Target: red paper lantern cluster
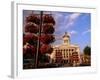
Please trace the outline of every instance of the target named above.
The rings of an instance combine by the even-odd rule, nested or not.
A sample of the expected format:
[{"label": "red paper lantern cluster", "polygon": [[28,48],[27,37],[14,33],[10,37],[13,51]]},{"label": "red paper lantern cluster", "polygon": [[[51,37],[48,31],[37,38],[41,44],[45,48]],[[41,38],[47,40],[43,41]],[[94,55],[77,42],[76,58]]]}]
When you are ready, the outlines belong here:
[{"label": "red paper lantern cluster", "polygon": [[25,32],[36,33],[39,31],[38,27],[35,23],[31,22],[28,22],[25,26]]},{"label": "red paper lantern cluster", "polygon": [[43,16],[43,23],[53,23],[51,24],[55,25],[55,21],[53,17],[51,15],[47,14]]},{"label": "red paper lantern cluster", "polygon": [[53,35],[49,34],[43,34],[42,36],[41,34],[40,40],[42,43],[47,44],[51,43],[55,41],[55,37]]},{"label": "red paper lantern cluster", "polygon": [[36,41],[38,39],[37,36],[31,33],[28,33],[24,35],[23,38],[23,44],[29,43],[31,41]]},{"label": "red paper lantern cluster", "polygon": [[51,53],[53,50],[50,45],[44,44],[43,44],[40,49],[41,54]]},{"label": "red paper lantern cluster", "polygon": [[46,34],[50,34],[54,33],[55,30],[54,29],[53,24],[45,24],[43,27],[43,32]]},{"label": "red paper lantern cluster", "polygon": [[[51,54],[53,50],[53,49],[50,44],[51,43],[55,41],[55,38],[53,34],[55,30],[53,26],[55,25],[55,21],[53,17],[51,16],[53,15],[47,14],[44,15],[44,14],[41,16],[37,14],[38,15],[32,14],[27,17],[26,18],[25,33],[23,37],[23,54],[24,58],[23,59],[32,57],[31,58],[35,60],[37,57],[38,61],[42,62],[41,61],[43,60],[40,60],[44,58],[42,57],[46,55],[44,54]],[[36,56],[37,52],[37,45],[38,47],[38,56]],[[37,44],[38,42],[39,41],[39,45]],[[42,17],[42,21],[41,19]],[[40,24],[41,22],[41,26]],[[39,40],[38,39],[39,36]]]},{"label": "red paper lantern cluster", "polygon": [[40,17],[38,15],[32,14],[27,17],[26,18],[26,22],[32,22],[36,24],[40,24]]},{"label": "red paper lantern cluster", "polygon": [[27,43],[28,44],[24,45],[23,50],[23,54],[26,55],[30,55],[30,56],[35,54],[36,52],[36,48],[33,46]]},{"label": "red paper lantern cluster", "polygon": [[[35,14],[31,14],[30,16],[26,17],[26,22],[34,22],[36,24],[40,24],[40,16]],[[55,25],[55,21],[53,17],[49,14],[45,14],[44,16],[43,14],[43,23],[53,23],[51,24]]]}]

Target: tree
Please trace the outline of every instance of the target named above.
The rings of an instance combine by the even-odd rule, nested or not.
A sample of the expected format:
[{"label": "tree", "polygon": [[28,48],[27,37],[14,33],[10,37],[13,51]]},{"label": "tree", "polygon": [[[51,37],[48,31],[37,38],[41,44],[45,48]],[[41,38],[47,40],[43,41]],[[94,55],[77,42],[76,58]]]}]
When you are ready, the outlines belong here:
[{"label": "tree", "polygon": [[89,55],[90,57],[91,53],[91,48],[88,46],[87,45],[84,49],[84,53],[85,55]]},{"label": "tree", "polygon": [[87,45],[84,49],[84,59],[83,64],[87,66],[90,66],[91,64],[91,48],[88,46]]}]

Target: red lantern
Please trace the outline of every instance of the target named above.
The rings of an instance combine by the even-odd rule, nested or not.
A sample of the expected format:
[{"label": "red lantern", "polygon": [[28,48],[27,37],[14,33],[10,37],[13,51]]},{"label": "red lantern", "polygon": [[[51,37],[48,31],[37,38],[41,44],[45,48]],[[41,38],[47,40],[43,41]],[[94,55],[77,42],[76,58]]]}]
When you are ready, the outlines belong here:
[{"label": "red lantern", "polygon": [[33,46],[27,43],[26,44],[25,46],[24,44],[23,50],[23,54],[27,54],[34,55],[36,52],[36,48]]},{"label": "red lantern", "polygon": [[36,33],[38,33],[38,27],[35,23],[31,22],[30,22],[26,24],[25,27],[25,32]]},{"label": "red lantern", "polygon": [[52,46],[45,44],[43,44],[40,48],[41,55],[42,54],[51,53],[53,50],[54,49],[50,47]]},{"label": "red lantern", "polygon": [[40,39],[42,43],[47,44],[54,42],[55,39],[53,35],[48,34],[44,34],[42,35],[41,35]]},{"label": "red lantern", "polygon": [[44,24],[43,28],[43,32],[46,34],[50,34],[54,33],[55,30],[54,29],[53,24],[49,23],[50,24]]},{"label": "red lantern", "polygon": [[53,17],[51,15],[47,14],[43,16],[43,22],[46,23],[53,23],[51,24],[55,25],[55,21]]},{"label": "red lantern", "polygon": [[23,38],[23,44],[29,43],[32,39],[32,41],[37,41],[37,36],[31,33],[28,33],[24,35]]},{"label": "red lantern", "polygon": [[26,17],[26,22],[34,22],[36,24],[40,24],[40,19],[38,15],[32,14],[30,16]]}]

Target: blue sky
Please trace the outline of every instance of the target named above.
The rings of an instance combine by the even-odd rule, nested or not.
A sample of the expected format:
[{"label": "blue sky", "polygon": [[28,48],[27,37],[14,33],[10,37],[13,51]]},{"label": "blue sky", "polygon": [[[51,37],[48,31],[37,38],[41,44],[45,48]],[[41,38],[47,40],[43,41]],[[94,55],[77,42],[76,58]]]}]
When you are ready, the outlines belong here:
[{"label": "blue sky", "polygon": [[[52,15],[54,18],[56,22],[56,25],[53,27],[55,27],[55,31],[54,35],[56,36],[56,42],[55,40],[54,44],[57,45],[62,43],[62,37],[66,31],[67,32],[68,32],[70,36],[71,40],[71,44],[75,44],[79,45],[79,46],[81,50],[82,53],[82,51],[84,48],[84,47],[88,45],[89,47],[91,44],[91,14],[89,13],[85,13],[69,12],[45,12],[43,13],[48,13],[52,14]],[[25,21],[25,17],[32,13],[32,11],[30,11],[25,10],[24,13],[24,19]],[[35,13],[39,13],[39,11],[33,11]]]},{"label": "blue sky", "polygon": [[55,31],[55,35],[59,37],[56,37],[57,41],[54,43],[57,44],[62,43],[62,36],[63,36],[65,32],[68,32],[70,36],[71,40],[72,45],[73,44],[76,44],[80,46],[81,52],[83,51],[84,47],[88,45],[89,46],[91,46],[91,14],[89,13],[83,13],[69,12],[53,12],[53,16],[54,16],[56,22],[55,29],[56,29]]}]

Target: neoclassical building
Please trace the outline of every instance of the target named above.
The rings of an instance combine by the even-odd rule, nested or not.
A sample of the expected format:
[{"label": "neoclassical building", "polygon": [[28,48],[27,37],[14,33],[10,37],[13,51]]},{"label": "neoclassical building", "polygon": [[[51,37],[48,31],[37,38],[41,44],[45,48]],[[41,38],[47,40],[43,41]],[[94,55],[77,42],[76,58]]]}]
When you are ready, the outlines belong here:
[{"label": "neoclassical building", "polygon": [[51,55],[50,56],[53,62],[56,63],[61,63],[72,64],[74,66],[75,65],[79,65],[81,63],[80,56],[80,49],[78,45],[75,45],[70,43],[70,36],[66,31],[63,37],[62,35],[63,43],[61,45],[57,46],[53,46],[54,49]]}]

